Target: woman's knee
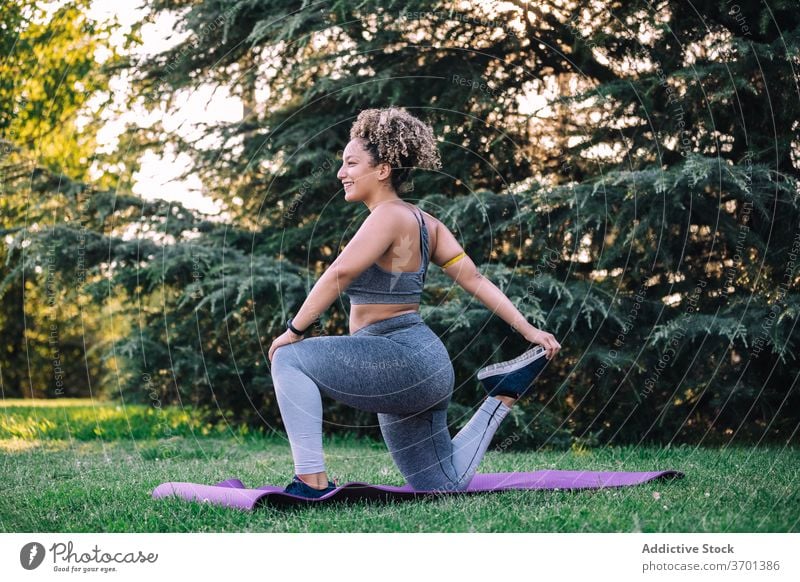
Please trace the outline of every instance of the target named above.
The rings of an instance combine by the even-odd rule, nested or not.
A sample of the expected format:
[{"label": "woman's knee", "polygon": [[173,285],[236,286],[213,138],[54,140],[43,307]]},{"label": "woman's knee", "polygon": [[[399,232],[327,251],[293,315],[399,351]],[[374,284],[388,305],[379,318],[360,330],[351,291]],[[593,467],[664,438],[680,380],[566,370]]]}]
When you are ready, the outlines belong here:
[{"label": "woman's knee", "polygon": [[275,350],[271,363],[271,373],[273,376],[281,374],[285,370],[298,367],[298,361],[296,352],[293,350],[291,345],[285,345],[287,346],[282,346]]},{"label": "woman's knee", "polygon": [[449,478],[443,475],[433,477],[426,475],[418,475],[410,474],[406,479],[408,484],[414,489],[418,491],[426,491],[432,494],[443,494],[466,490],[468,486],[468,482],[452,478]]}]

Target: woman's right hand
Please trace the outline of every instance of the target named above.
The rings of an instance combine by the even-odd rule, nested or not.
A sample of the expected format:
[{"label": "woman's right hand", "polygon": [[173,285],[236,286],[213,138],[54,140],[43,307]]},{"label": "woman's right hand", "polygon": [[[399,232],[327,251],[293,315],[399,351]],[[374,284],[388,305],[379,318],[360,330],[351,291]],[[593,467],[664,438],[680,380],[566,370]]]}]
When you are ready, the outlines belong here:
[{"label": "woman's right hand", "polygon": [[523,335],[529,342],[540,345],[546,349],[546,356],[549,361],[551,359],[557,354],[561,347],[561,346],[552,334],[531,326],[531,329],[524,334]]}]

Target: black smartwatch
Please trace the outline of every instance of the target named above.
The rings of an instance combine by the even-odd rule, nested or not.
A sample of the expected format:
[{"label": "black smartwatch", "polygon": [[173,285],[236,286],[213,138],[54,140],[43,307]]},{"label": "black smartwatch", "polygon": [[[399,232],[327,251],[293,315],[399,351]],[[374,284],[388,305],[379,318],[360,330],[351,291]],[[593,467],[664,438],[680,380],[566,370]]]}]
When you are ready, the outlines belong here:
[{"label": "black smartwatch", "polygon": [[295,328],[292,324],[292,319],[294,318],[289,318],[287,321],[287,328],[295,334],[303,337],[308,330],[308,328],[302,331]]}]

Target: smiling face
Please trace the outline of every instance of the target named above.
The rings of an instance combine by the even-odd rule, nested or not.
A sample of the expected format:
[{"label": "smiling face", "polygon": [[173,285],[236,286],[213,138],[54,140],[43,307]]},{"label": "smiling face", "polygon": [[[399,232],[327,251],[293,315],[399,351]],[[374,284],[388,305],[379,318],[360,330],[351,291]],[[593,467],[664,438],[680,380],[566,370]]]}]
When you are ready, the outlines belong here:
[{"label": "smiling face", "polygon": [[391,188],[390,178],[391,174],[391,167],[387,162],[383,162],[373,165],[372,159],[369,152],[363,147],[364,143],[361,138],[356,138],[349,141],[343,152],[343,165],[337,173],[337,178],[342,182],[345,193],[345,200],[350,202],[365,201],[372,199],[379,192],[387,187]]}]

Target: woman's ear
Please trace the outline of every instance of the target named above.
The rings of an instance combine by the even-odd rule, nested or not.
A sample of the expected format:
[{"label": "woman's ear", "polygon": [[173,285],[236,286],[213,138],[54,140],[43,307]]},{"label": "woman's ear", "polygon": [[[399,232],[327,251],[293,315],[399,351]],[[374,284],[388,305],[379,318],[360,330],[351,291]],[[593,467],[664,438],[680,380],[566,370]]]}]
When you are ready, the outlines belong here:
[{"label": "woman's ear", "polygon": [[383,180],[391,177],[392,170],[392,166],[387,162],[380,162],[380,168],[378,174],[378,179]]}]

